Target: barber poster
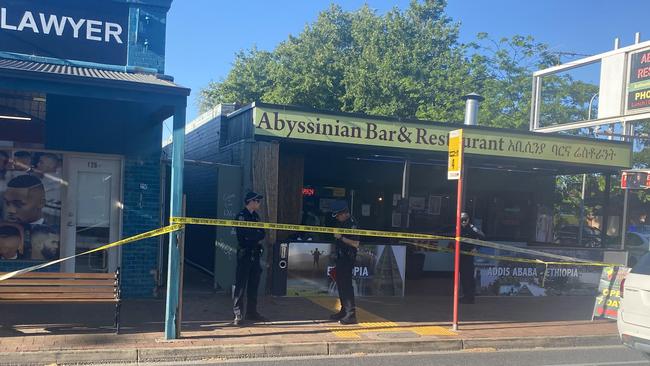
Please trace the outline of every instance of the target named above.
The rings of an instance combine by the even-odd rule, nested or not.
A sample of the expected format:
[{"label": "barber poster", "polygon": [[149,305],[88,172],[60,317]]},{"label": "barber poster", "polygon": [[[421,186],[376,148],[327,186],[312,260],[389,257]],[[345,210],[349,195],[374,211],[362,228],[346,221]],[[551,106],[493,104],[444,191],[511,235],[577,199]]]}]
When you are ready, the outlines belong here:
[{"label": "barber poster", "polygon": [[[404,246],[398,245],[368,245],[362,244],[358,252],[356,261],[353,271],[353,285],[356,296],[404,296],[406,258],[406,250]],[[289,249],[287,275],[287,296],[337,296],[338,292],[335,281],[336,269],[334,256],[335,246],[329,243],[294,242],[289,244]]]},{"label": "barber poster", "polygon": [[41,261],[48,261],[59,258],[60,254],[61,190],[63,183],[61,177],[62,155],[40,151],[0,150],[0,266],[6,261],[28,260]]}]

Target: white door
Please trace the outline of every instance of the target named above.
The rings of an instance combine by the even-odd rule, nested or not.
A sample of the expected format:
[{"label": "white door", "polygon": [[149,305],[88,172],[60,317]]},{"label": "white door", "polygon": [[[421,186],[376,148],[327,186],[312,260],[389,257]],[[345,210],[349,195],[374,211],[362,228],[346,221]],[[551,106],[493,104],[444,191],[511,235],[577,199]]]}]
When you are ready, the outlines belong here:
[{"label": "white door", "polygon": [[[71,157],[66,159],[64,168],[68,184],[66,196],[62,211],[62,250],[64,256],[76,254],[119,240],[120,212],[121,163],[120,159],[101,158]],[[112,248],[106,251],[102,251],[78,257],[73,260],[64,262],[63,267],[64,272],[77,272],[82,273],[115,271],[118,265],[119,255],[119,248]]]}]

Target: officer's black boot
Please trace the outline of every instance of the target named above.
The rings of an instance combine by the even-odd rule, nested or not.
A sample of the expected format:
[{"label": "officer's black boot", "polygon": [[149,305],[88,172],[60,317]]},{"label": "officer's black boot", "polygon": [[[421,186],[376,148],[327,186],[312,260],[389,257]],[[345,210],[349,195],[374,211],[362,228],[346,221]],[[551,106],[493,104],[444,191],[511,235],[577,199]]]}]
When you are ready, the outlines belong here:
[{"label": "officer's black boot", "polygon": [[235,317],[233,321],[233,325],[235,326],[239,326],[243,324],[243,318],[241,314],[242,313],[235,313]]},{"label": "officer's black boot", "polygon": [[358,322],[356,316],[356,312],[354,308],[353,307],[351,311],[347,311],[344,317],[339,320],[340,324],[344,325],[357,324]]},{"label": "officer's black boot", "polygon": [[246,320],[254,321],[259,322],[267,322],[270,320],[259,313],[256,311],[251,311],[246,313]]},{"label": "officer's black boot", "polygon": [[329,319],[333,321],[338,321],[345,317],[346,313],[345,309],[342,307],[340,311],[329,316]]}]

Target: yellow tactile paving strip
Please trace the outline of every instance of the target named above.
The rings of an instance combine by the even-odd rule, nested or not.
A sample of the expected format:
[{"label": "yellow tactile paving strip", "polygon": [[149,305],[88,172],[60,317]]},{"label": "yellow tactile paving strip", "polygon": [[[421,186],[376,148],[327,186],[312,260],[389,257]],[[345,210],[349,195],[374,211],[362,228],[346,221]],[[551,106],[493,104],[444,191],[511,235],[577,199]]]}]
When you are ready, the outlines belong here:
[{"label": "yellow tactile paving strip", "polygon": [[[360,339],[362,333],[391,332],[412,332],[421,336],[454,336],[458,334],[443,327],[437,326],[401,326],[397,323],[385,319],[373,313],[367,311],[361,308],[357,307],[357,317],[360,321],[356,326],[337,326],[329,328],[336,337],[347,339]],[[341,308],[339,299],[330,297],[308,297],[307,299],[315,304],[334,312]]]}]

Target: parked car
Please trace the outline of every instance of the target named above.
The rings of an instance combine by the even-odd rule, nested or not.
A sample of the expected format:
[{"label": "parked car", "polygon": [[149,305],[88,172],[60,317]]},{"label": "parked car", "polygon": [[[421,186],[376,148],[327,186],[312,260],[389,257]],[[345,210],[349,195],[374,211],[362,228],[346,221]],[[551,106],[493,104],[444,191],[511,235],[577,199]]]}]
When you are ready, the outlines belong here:
[{"label": "parked car", "polygon": [[634,232],[628,232],[626,235],[625,248],[629,253],[628,266],[633,267],[638,261],[641,257],[650,251],[650,234],[646,233]]},{"label": "parked car", "polygon": [[[579,226],[575,225],[566,225],[555,232],[555,242],[560,244],[578,246],[578,240]],[[580,246],[591,248],[597,248],[602,246],[601,237],[601,233],[600,229],[584,226],[583,229],[582,241]]]},{"label": "parked car", "polygon": [[650,360],[650,253],[646,253],[630,271],[620,285],[621,299],[617,322],[619,334],[621,338],[622,343],[629,347],[637,350],[641,352]]}]

